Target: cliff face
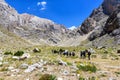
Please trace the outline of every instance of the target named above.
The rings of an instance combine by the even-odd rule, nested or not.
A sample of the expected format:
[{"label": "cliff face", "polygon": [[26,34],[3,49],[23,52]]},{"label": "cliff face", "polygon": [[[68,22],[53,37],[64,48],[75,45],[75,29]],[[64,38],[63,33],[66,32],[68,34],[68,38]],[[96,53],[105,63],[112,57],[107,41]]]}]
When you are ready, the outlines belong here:
[{"label": "cliff face", "polygon": [[[101,6],[97,9],[94,10],[90,16],[90,18],[93,18],[96,22],[97,23],[93,30],[92,31],[91,35],[88,37],[88,41],[89,39],[92,43],[92,45],[97,46],[102,45],[107,46],[111,47],[109,46],[113,46],[117,45],[116,46],[120,44],[120,35],[119,37],[120,33],[120,10],[119,8],[120,4],[120,0],[104,0],[104,1]],[[92,27],[94,26],[89,26],[89,28]],[[89,31],[88,32],[89,34]]]},{"label": "cliff face", "polygon": [[25,39],[29,40],[31,43],[42,44],[48,44],[52,45],[53,44],[57,44],[61,42],[62,40],[66,40],[67,39],[67,35],[66,34],[68,30],[62,25],[57,24],[50,20],[42,18],[37,17],[37,16],[26,14],[27,13],[21,14],[17,13],[17,11],[9,5],[3,0],[0,0],[0,25],[2,26],[9,31],[10,31]]},{"label": "cliff face", "polygon": [[105,14],[109,15],[114,11],[116,10],[119,5],[120,7],[120,0],[104,0],[103,5],[102,3],[103,9]]}]

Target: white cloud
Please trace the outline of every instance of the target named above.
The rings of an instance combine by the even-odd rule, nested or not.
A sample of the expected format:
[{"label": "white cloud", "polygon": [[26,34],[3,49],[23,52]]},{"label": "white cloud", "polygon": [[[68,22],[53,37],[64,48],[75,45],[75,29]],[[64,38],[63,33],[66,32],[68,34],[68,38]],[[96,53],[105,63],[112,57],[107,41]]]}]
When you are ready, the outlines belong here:
[{"label": "white cloud", "polygon": [[76,26],[72,26],[67,29],[73,30],[76,29]]},{"label": "white cloud", "polygon": [[38,1],[37,6],[40,6],[41,4],[41,2],[39,2]]},{"label": "white cloud", "polygon": [[41,6],[41,9],[39,10],[45,10],[46,8],[46,6],[47,2],[43,1],[41,2],[39,2],[38,1],[37,6]]}]

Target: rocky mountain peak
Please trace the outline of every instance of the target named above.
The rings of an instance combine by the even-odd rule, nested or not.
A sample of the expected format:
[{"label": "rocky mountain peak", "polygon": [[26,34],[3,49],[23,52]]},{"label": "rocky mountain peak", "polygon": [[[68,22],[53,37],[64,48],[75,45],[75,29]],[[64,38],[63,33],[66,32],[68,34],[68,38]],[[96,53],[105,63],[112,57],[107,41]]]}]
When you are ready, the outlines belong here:
[{"label": "rocky mountain peak", "polygon": [[51,20],[43,18],[42,18],[32,15],[26,13],[20,14],[12,7],[3,0],[0,0],[0,25],[1,25],[8,30],[12,32],[18,36],[19,36],[25,39],[30,41],[31,43],[40,44],[46,44],[50,45],[53,44],[57,44],[67,39],[67,35],[66,34],[68,30],[62,25],[58,24],[57,24]]},{"label": "rocky mountain peak", "polygon": [[120,0],[104,0],[103,4],[102,4],[104,11],[105,14],[109,15],[114,11],[116,10],[119,5],[120,7]]}]

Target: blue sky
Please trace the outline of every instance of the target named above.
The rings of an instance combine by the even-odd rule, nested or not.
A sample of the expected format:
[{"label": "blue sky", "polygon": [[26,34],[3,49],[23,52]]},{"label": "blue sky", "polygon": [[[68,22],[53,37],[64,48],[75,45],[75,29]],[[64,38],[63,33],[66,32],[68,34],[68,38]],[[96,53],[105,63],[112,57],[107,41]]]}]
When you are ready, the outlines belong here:
[{"label": "blue sky", "polygon": [[8,3],[18,11],[18,13],[27,13],[38,16],[44,18],[46,18],[52,20],[58,24],[62,24],[66,26],[66,27],[77,26],[81,25],[82,22],[89,16],[93,9],[97,8],[103,1],[104,0],[6,0],[7,4]]}]

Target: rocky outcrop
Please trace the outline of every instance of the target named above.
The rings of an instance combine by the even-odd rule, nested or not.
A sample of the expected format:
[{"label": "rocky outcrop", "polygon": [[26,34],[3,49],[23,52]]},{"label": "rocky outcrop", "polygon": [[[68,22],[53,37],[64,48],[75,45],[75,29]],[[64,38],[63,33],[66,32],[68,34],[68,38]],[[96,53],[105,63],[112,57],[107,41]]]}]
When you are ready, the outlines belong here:
[{"label": "rocky outcrop", "polygon": [[[118,9],[120,5],[120,1],[118,0],[104,0],[104,1],[101,6],[97,9],[95,9],[92,13],[89,18],[85,20],[81,27],[80,28],[84,34],[88,33],[92,31],[92,32],[88,38],[88,40],[91,42],[87,44],[91,44],[93,46],[105,46],[109,47],[116,46],[120,44],[120,35],[119,37],[120,33],[120,10]],[[94,25],[90,25],[88,24],[93,24],[93,20],[94,20],[95,24],[94,22]],[[94,19],[92,20],[87,20],[90,18]],[[85,30],[87,31],[84,31]]]},{"label": "rocky outcrop", "polygon": [[[106,33],[110,33],[116,29],[120,27],[120,9],[119,9],[115,11],[110,15],[110,16],[106,22],[104,29],[104,30]],[[116,30],[114,33],[117,32],[118,33]]]},{"label": "rocky outcrop", "polygon": [[103,5],[102,3],[103,9],[105,14],[109,15],[114,11],[116,10],[119,5],[120,7],[120,1],[118,0],[104,0]]}]

